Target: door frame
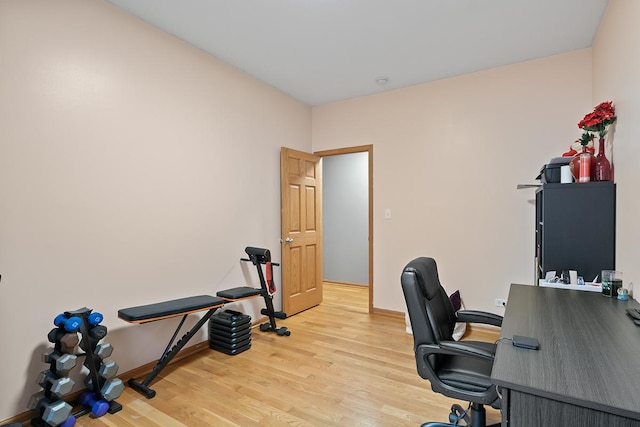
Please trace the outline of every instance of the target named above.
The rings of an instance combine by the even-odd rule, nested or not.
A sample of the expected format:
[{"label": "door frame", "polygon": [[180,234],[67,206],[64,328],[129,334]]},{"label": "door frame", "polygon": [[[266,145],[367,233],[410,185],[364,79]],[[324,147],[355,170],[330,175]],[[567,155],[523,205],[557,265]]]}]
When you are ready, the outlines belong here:
[{"label": "door frame", "polygon": [[363,145],[336,149],[316,151],[312,154],[322,157],[365,152],[368,153],[368,255],[369,261],[368,270],[368,282],[369,304],[368,311],[371,315],[374,311],[373,304],[373,288],[374,284],[373,269],[373,145]]}]

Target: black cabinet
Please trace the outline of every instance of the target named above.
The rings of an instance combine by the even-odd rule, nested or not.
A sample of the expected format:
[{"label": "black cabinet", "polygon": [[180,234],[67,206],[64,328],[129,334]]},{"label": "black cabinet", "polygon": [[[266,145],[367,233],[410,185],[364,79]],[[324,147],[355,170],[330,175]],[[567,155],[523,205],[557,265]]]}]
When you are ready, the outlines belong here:
[{"label": "black cabinet", "polygon": [[591,182],[589,183],[555,184],[544,184],[536,190],[536,283],[545,276],[545,272],[555,270],[559,276],[562,270],[575,270],[589,283],[605,269],[615,270],[615,237],[616,197],[615,184],[611,182]]}]

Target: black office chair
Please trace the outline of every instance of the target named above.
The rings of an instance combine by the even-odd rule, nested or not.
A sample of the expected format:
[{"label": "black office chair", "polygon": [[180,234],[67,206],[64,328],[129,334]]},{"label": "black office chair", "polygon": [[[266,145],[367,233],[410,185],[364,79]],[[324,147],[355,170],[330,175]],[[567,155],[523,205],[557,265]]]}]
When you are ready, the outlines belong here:
[{"label": "black office chair", "polygon": [[452,335],[456,322],[482,323],[497,326],[502,325],[502,316],[485,312],[466,310],[455,312],[448,296],[439,280],[436,262],[433,258],[421,257],[410,261],[402,272],[401,281],[413,333],[415,355],[418,373],[421,377],[430,381],[432,390],[445,396],[470,402],[470,414],[457,405],[453,405],[449,423],[426,423],[421,427],[455,426],[462,417],[466,418],[467,424],[474,427],[486,427],[486,411],[483,405],[489,405],[497,409],[501,407],[497,389],[491,383],[490,378],[496,347],[495,343],[472,341],[454,341]]}]

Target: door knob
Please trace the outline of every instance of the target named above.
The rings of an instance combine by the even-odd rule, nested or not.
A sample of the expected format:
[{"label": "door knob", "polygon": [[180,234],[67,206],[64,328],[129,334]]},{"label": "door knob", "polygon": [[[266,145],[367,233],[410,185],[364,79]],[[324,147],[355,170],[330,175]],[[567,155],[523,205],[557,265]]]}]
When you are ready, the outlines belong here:
[{"label": "door knob", "polygon": [[293,238],[289,237],[288,236],[285,240],[286,243],[292,243],[294,241]]}]

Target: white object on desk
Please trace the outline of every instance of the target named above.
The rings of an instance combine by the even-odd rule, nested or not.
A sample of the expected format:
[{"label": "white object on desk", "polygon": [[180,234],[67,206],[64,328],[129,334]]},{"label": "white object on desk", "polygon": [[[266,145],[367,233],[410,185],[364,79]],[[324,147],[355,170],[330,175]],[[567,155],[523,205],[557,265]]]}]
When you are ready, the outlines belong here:
[{"label": "white object on desk", "polygon": [[578,279],[577,272],[576,270],[570,270],[569,272],[570,280],[570,284],[575,285],[579,284],[578,283]]},{"label": "white object on desk", "polygon": [[554,283],[548,282],[540,278],[539,282],[539,286],[555,288],[562,289],[576,290],[583,291],[600,292],[602,291],[602,287],[600,283],[585,282],[585,285],[579,285],[559,283]]}]

